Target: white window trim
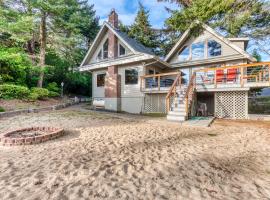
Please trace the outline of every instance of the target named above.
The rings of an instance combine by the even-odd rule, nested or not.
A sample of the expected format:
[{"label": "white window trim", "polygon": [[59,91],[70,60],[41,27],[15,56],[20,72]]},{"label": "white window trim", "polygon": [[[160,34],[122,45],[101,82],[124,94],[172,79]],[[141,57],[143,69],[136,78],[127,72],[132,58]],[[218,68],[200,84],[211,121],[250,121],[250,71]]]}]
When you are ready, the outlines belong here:
[{"label": "white window trim", "polygon": [[[99,61],[108,60],[109,58],[104,59],[104,49],[103,48],[105,43],[108,39],[107,37],[102,44],[100,48],[97,52],[98,52],[96,56],[96,59],[94,60]],[[103,58],[99,59],[98,60],[98,55],[101,50],[101,57]],[[109,53],[109,48],[108,50],[108,55]]]},{"label": "white window trim", "polygon": [[[96,84],[96,88],[104,88],[105,86],[105,84],[106,74],[107,76],[106,72],[99,72],[101,73],[97,73],[96,76],[96,82],[95,80]],[[105,74],[104,81],[104,86],[98,86],[97,83],[98,80],[97,79],[98,75],[103,75],[101,74]]]},{"label": "white window trim", "polygon": [[[118,57],[122,57],[127,55],[127,51],[125,46],[118,41]],[[120,44],[125,50],[125,54],[124,55],[120,55]]]},{"label": "white window trim", "polygon": [[[214,39],[207,39],[206,42],[207,52],[207,56],[206,54],[207,58],[214,58],[223,56],[223,47],[222,43],[221,43],[218,41]],[[221,46],[221,55],[217,56],[209,56],[208,52],[209,54],[208,49],[208,41],[210,41],[213,40],[220,44]]]},{"label": "white window trim", "polygon": [[[139,74],[139,68],[137,67],[133,67],[131,68],[125,68],[124,71],[124,82],[125,86],[133,86],[138,85],[140,81],[139,80],[140,75]],[[133,70],[131,69],[137,70],[138,76],[137,84],[126,84],[126,70]]]}]

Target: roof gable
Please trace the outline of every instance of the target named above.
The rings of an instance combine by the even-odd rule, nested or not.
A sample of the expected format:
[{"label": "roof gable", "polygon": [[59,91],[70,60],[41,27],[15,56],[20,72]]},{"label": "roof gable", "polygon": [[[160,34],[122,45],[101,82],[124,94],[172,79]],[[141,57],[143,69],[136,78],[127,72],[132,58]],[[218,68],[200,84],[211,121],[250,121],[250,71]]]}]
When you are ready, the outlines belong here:
[{"label": "roof gable", "polygon": [[87,64],[90,61],[98,47],[100,43],[105,36],[105,35],[108,30],[112,31],[114,35],[116,35],[119,40],[134,54],[145,54],[154,55],[154,54],[151,49],[144,46],[140,43],[134,39],[129,37],[127,34],[120,31],[112,27],[109,23],[105,22],[104,23],[97,35],[93,43],[89,49],[86,55],[81,64],[81,66],[83,66]]},{"label": "roof gable", "polygon": [[[257,60],[245,51],[239,47],[234,44],[233,43],[233,42],[219,34],[213,29],[210,27],[206,25],[203,25],[204,30],[208,32],[221,41],[243,56],[251,61],[255,62]],[[180,48],[184,45],[186,41],[190,36],[190,29],[187,29],[175,45],[167,55],[165,58],[166,63],[167,62],[170,61],[170,60]]]}]

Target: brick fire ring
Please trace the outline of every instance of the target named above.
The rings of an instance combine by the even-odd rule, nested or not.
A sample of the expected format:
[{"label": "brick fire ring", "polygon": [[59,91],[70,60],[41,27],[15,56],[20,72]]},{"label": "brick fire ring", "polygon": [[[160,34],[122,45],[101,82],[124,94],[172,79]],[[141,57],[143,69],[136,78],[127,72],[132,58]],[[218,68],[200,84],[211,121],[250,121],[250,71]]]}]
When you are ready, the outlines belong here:
[{"label": "brick fire ring", "polygon": [[[28,145],[42,143],[59,137],[63,135],[64,135],[64,129],[51,127],[29,127],[31,128],[26,128],[14,130],[3,134],[3,135],[0,139],[0,144],[3,146],[11,146]],[[28,132],[37,132],[40,134],[28,135],[30,136],[24,135],[22,134]]]}]

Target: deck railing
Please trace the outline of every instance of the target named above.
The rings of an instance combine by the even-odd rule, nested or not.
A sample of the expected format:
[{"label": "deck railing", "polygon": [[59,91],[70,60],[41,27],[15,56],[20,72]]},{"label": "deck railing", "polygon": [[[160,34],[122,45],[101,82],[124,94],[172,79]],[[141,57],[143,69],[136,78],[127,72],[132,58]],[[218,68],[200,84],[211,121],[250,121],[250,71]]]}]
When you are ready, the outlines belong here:
[{"label": "deck railing", "polygon": [[154,74],[141,76],[140,79],[140,86],[141,91],[146,92],[152,92],[167,91],[170,89],[174,82],[177,76],[180,72],[169,72],[171,73]]},{"label": "deck railing", "polygon": [[171,87],[169,91],[166,96],[166,109],[168,113],[170,110],[171,105],[175,98],[177,94],[177,88],[178,86],[180,90],[182,86],[182,77],[181,72],[179,73],[178,71],[178,74]]},{"label": "deck railing", "polygon": [[270,84],[270,62],[257,62],[259,63],[245,64],[238,65],[232,66],[225,66],[221,67],[207,68],[196,70],[196,79],[197,85],[214,85],[215,89],[220,85],[227,85],[231,84],[237,87],[257,87],[266,85]]},{"label": "deck railing", "polygon": [[185,106],[186,116],[189,118],[191,116],[192,112],[192,107],[193,107],[192,105],[194,101],[194,97],[196,86],[196,73],[194,72],[191,78],[188,86],[186,90],[185,97]]}]

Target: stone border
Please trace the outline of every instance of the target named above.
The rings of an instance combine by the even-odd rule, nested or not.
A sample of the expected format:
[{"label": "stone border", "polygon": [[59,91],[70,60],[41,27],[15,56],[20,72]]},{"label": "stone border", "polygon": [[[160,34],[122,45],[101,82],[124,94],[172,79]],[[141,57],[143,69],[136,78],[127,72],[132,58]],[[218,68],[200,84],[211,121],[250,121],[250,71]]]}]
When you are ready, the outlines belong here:
[{"label": "stone border", "polygon": [[39,108],[33,108],[17,110],[13,111],[5,112],[0,112],[0,119],[4,117],[10,117],[22,114],[29,113],[37,113],[42,111],[46,111],[57,110],[68,107],[73,105],[78,104],[82,102],[90,102],[91,100],[91,98],[76,98],[76,97],[69,102],[61,104],[51,106],[47,107]]},{"label": "stone border", "polygon": [[[12,131],[4,133],[2,137],[0,139],[0,144],[3,146],[13,146],[28,145],[42,143],[59,137],[63,135],[64,135],[64,129],[60,128],[46,127],[30,127],[32,128],[27,128],[19,129]],[[30,137],[27,137],[11,138],[10,135],[15,133],[18,132],[30,131],[32,130],[36,130],[45,131],[46,133],[42,135]]]}]

